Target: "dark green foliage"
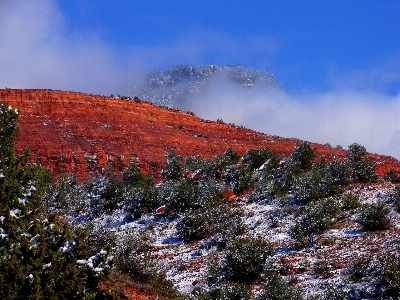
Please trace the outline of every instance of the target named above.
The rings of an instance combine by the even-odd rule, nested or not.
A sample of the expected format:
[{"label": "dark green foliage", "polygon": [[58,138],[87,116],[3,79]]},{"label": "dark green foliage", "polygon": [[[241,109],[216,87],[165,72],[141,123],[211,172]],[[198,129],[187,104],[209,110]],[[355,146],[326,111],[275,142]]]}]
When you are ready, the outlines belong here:
[{"label": "dark green foliage", "polygon": [[348,159],[345,159],[341,161],[335,158],[333,160],[328,163],[325,169],[325,172],[329,172],[331,179],[332,177],[333,184],[344,184],[348,183],[351,179],[353,175],[353,173],[351,163]]},{"label": "dark green foliage", "polygon": [[349,267],[349,279],[353,282],[358,282],[365,276],[369,274],[367,273],[371,273],[370,267],[371,265],[371,259],[360,258],[352,262],[350,269]]},{"label": "dark green foliage", "polygon": [[216,261],[212,260],[208,262],[207,281],[207,285],[202,288],[202,289],[194,291],[193,296],[197,299],[202,299],[206,300],[210,299],[224,299],[228,300],[232,299],[245,300],[251,300],[249,285],[242,283],[229,282],[224,278],[222,268]]},{"label": "dark green foliage", "polygon": [[301,289],[292,286],[283,280],[281,276],[273,266],[270,262],[267,262],[262,275],[262,281],[264,288],[260,294],[257,298],[259,300],[292,300],[294,299],[299,300],[303,299],[301,293]]},{"label": "dark green foliage", "polygon": [[327,259],[318,259],[314,261],[313,266],[314,275],[315,277],[324,278],[328,278],[330,274],[330,271],[331,267]]},{"label": "dark green foliage", "polygon": [[400,183],[400,176],[399,172],[395,171],[393,168],[389,168],[387,172],[384,177],[384,179],[392,182],[393,183]]},{"label": "dark green foliage", "polygon": [[108,211],[112,211],[120,207],[123,199],[123,192],[124,190],[122,181],[119,179],[111,169],[107,169],[105,173],[106,180],[106,184],[102,193],[101,198],[102,206],[103,210]]},{"label": "dark green foliage", "polygon": [[274,199],[275,196],[277,196],[276,189],[274,189],[274,184],[279,185],[279,183],[275,180],[274,180],[272,176],[263,176],[260,178],[255,182],[253,191],[251,195],[251,200],[254,201],[262,201],[266,200],[268,201]]},{"label": "dark green foliage", "polygon": [[350,192],[348,192],[344,194],[343,193],[342,200],[341,210],[347,211],[348,210],[352,210],[357,208],[361,205],[359,200],[359,196]]},{"label": "dark green foliage", "polygon": [[231,189],[237,194],[241,192],[252,185],[254,181],[252,172],[248,171],[245,165],[236,165],[228,168],[223,175],[223,178],[228,188]]},{"label": "dark green foliage", "polygon": [[216,285],[218,286],[213,286],[206,291],[196,292],[194,294],[196,300],[248,300],[252,299],[249,288],[246,284],[240,283],[233,283],[229,282],[231,283],[227,283]]},{"label": "dark green foliage", "polygon": [[379,201],[375,203],[362,205],[360,208],[359,216],[355,221],[360,224],[364,229],[368,230],[372,230],[387,229],[390,224],[390,220],[387,216],[389,209],[384,202]]},{"label": "dark green foliage", "polygon": [[322,198],[331,196],[336,194],[340,191],[338,187],[334,185],[334,181],[331,173],[329,170],[329,164],[322,158],[318,164],[314,164],[311,171],[304,176],[295,178],[291,188],[291,191],[296,201],[300,203],[306,203],[314,199]]},{"label": "dark green foliage", "polygon": [[228,148],[223,154],[220,154],[215,157],[215,163],[219,169],[225,170],[228,166],[236,164],[239,162],[240,158],[239,154],[233,149],[232,148]]},{"label": "dark green foliage", "polygon": [[74,174],[68,175],[66,174],[61,176],[55,184],[50,184],[46,192],[41,200],[41,204],[44,210],[48,211],[50,213],[60,213],[76,217],[82,214],[82,212],[87,211],[92,205],[93,212],[100,213],[102,209],[100,199],[102,192],[98,192],[98,198],[96,203],[92,203],[87,199],[87,195],[92,193],[94,189],[94,184],[88,180],[84,180],[80,185],[78,180]]},{"label": "dark green foliage", "polygon": [[62,223],[54,216],[43,217],[39,206],[41,197],[45,194],[49,181],[48,173],[37,166],[28,164],[26,152],[20,157],[14,157],[14,135],[16,131],[16,120],[18,115],[15,111],[4,104],[0,104],[0,183],[1,187],[0,206],[1,237],[0,242],[0,299],[76,299],[101,297],[106,298],[105,291],[98,290],[98,283],[107,276],[112,260],[104,250],[96,254],[90,253],[84,242],[87,233],[79,229],[74,230],[67,224]]},{"label": "dark green foliage", "polygon": [[183,165],[181,157],[174,152],[175,151],[169,151],[171,152],[166,152],[164,155],[167,159],[166,167],[161,171],[161,176],[166,179],[168,180],[173,179],[173,180],[177,180],[183,177]]},{"label": "dark green foliage", "polygon": [[232,165],[237,164],[240,159],[239,155],[236,151],[230,148],[223,153],[217,155],[214,159],[199,157],[201,156],[193,156],[185,158],[185,169],[194,172],[198,173],[203,178],[220,178],[222,173],[227,167]]},{"label": "dark green foliage", "polygon": [[165,205],[169,208],[179,213],[189,210],[191,208],[197,207],[200,201],[199,196],[201,193],[201,191],[198,183],[191,178],[183,177],[178,180],[169,180],[165,182],[161,187],[159,194],[159,203]]},{"label": "dark green foliage", "polygon": [[214,178],[216,174],[216,172],[218,168],[214,161],[213,160],[208,158],[204,158],[200,156],[190,156],[185,159],[185,169],[188,171],[196,172],[198,174],[203,178]]},{"label": "dark green foliage", "polygon": [[394,203],[394,207],[397,212],[400,212],[400,187],[399,185],[397,186],[396,187],[394,191],[393,197]]},{"label": "dark green foliage", "polygon": [[355,161],[359,161],[360,160],[364,157],[367,152],[365,147],[357,143],[354,143],[348,146],[348,156],[351,160]]},{"label": "dark green foliage", "polygon": [[[349,279],[353,282],[368,282],[369,286],[368,290],[362,289],[358,291],[361,295],[365,295],[363,298],[379,297],[379,299],[400,299],[400,293],[399,287],[400,283],[400,254],[398,249],[393,253],[389,253],[385,254],[377,260],[371,257],[369,258],[361,258],[354,261],[349,269]],[[361,287],[364,285],[357,285]]]},{"label": "dark green foliage", "polygon": [[273,156],[273,155],[272,151],[267,148],[262,149],[256,148],[258,149],[251,149],[247,150],[242,160],[243,164],[246,165],[249,170],[259,169],[258,168],[265,162]]},{"label": "dark green foliage", "polygon": [[361,181],[374,181],[377,179],[377,175],[375,173],[375,166],[373,161],[366,158],[365,159],[358,161],[353,162],[353,176],[356,180]]},{"label": "dark green foliage", "polygon": [[377,179],[377,175],[375,173],[375,167],[373,161],[365,157],[367,153],[365,147],[355,143],[351,144],[348,148],[349,149],[348,156],[352,164],[353,176],[356,180],[361,181],[372,181]]},{"label": "dark green foliage", "polygon": [[130,164],[127,169],[123,172],[122,177],[123,182],[124,186],[124,201],[123,199],[124,210],[132,215],[133,218],[138,218],[144,213],[148,213],[154,211],[159,204],[158,199],[158,190],[155,186],[153,180],[150,175],[145,175],[141,173],[135,164]]},{"label": "dark green foliage", "polygon": [[236,209],[232,209],[228,204],[221,203],[222,200],[210,198],[208,199],[203,199],[201,205],[195,209],[187,211],[177,225],[178,235],[187,240],[198,240],[209,237],[217,233],[229,233],[229,235],[236,235],[241,233],[244,231],[245,227],[240,217],[240,213]]},{"label": "dark green foliage", "polygon": [[291,237],[299,243],[304,245],[306,237],[308,240],[309,244],[313,244],[313,238],[314,234],[320,234],[330,226],[332,220],[339,212],[339,205],[334,198],[328,198],[315,204],[310,204],[307,208],[305,214],[301,216],[294,226],[291,230]]},{"label": "dark green foliage", "polygon": [[225,258],[223,264],[223,268],[227,279],[237,282],[245,282],[249,283],[259,276],[264,266],[266,259],[272,255],[274,250],[272,245],[263,239],[258,237],[236,237],[228,243]]},{"label": "dark green foliage", "polygon": [[382,273],[380,277],[380,286],[382,286],[383,296],[387,299],[400,299],[400,260],[399,251],[398,253],[385,255],[380,261],[382,268]]},{"label": "dark green foliage", "polygon": [[158,267],[155,262],[151,259],[149,250],[151,249],[150,239],[147,235],[141,232],[128,232],[129,236],[125,239],[123,244],[116,247],[116,255],[118,258],[115,265],[116,269],[120,272],[129,275],[130,278],[143,285],[146,289],[155,294],[163,299],[179,299],[183,298],[170,281],[167,280],[165,272]]},{"label": "dark green foliage", "polygon": [[311,169],[312,161],[315,157],[315,149],[310,146],[307,142],[299,142],[295,147],[292,152],[290,157],[287,160],[284,168],[286,173],[291,174],[300,174],[300,173]]}]

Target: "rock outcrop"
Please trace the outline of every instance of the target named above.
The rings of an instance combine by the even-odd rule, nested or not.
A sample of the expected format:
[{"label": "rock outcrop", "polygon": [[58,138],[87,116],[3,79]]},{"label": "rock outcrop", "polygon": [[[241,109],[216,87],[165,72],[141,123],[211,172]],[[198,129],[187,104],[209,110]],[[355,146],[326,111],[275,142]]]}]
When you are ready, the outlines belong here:
[{"label": "rock outcrop", "polygon": [[[241,127],[201,119],[191,114],[175,109],[166,109],[141,100],[122,99],[82,93],[50,90],[31,90],[0,89],[0,102],[6,102],[14,108],[19,109],[19,133],[16,138],[16,147],[19,152],[25,147],[31,148],[31,161],[37,162],[48,168],[55,175],[74,172],[80,180],[101,174],[104,167],[112,165],[116,171],[121,171],[132,162],[137,164],[142,171],[157,176],[165,165],[164,153],[172,149],[182,156],[200,155],[206,157],[213,157],[229,148],[235,149],[242,156],[247,149],[267,147],[276,152],[288,155],[299,140],[283,138],[257,132]],[[377,171],[385,173],[388,166],[399,170],[400,162],[390,157],[371,155],[377,162]],[[317,150],[317,156],[324,155],[328,158],[346,156],[346,151],[311,143]]]},{"label": "rock outcrop", "polygon": [[182,109],[190,109],[190,104],[186,102],[195,95],[202,95],[208,88],[215,78],[221,85],[221,81],[232,86],[239,86],[244,88],[261,87],[266,88],[277,87],[277,82],[271,73],[244,67],[240,65],[181,65],[164,70],[147,72],[143,80],[136,82],[133,92],[145,101],[151,102],[157,105],[170,106],[176,106]]}]

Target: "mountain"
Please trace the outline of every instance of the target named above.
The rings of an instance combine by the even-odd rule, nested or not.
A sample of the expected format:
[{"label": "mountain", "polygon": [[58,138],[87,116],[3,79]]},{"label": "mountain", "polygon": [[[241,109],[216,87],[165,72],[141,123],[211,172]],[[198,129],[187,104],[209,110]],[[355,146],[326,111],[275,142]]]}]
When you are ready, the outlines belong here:
[{"label": "mountain", "polygon": [[[31,150],[31,160],[43,164],[56,175],[66,172],[75,172],[80,179],[101,174],[104,167],[112,164],[116,171],[126,169],[130,161],[136,163],[140,169],[157,177],[166,163],[164,153],[172,148],[183,157],[197,155],[211,158],[231,147],[243,156],[249,148],[269,148],[275,152],[287,156],[285,161],[268,151],[250,151],[241,162],[232,150],[214,160],[194,159],[183,167],[178,160],[170,159],[166,169],[170,171],[163,181],[153,181],[133,168],[124,171],[124,180],[111,176],[101,176],[89,183],[66,178],[39,201],[29,201],[40,182],[28,181],[20,185],[24,189],[15,189],[15,197],[10,197],[12,206],[4,205],[0,216],[2,243],[13,248],[22,237],[26,249],[35,254],[40,243],[52,243],[53,238],[44,239],[45,233],[51,234],[55,224],[49,222],[47,214],[54,213],[71,227],[85,229],[89,235],[85,241],[91,253],[108,253],[102,249],[110,249],[112,256],[117,258],[109,278],[99,284],[98,289],[112,289],[127,299],[304,299],[335,299],[396,299],[400,296],[398,288],[400,261],[399,245],[400,223],[400,174],[392,171],[390,176],[375,176],[370,159],[374,160],[377,175],[385,174],[389,167],[400,172],[400,162],[393,158],[376,154],[366,154],[362,146],[354,143],[349,151],[260,133],[232,124],[203,120],[190,113],[126,97],[109,97],[72,92],[45,90],[0,90],[0,99],[19,111],[18,125],[20,130],[16,140],[17,152],[28,146]],[[40,256],[33,255],[36,275],[47,280],[48,268],[53,269],[52,255]],[[66,236],[67,241],[54,248],[58,252],[68,253],[80,241]],[[0,171],[0,181],[15,184],[18,173],[9,168],[7,174]],[[90,269],[99,256],[90,254],[87,260],[77,257],[75,268],[85,264]],[[21,279],[31,283],[32,270],[27,268]],[[6,224],[25,224],[19,231],[9,230]],[[316,157],[325,156],[327,161],[312,162],[314,151],[311,147],[315,148]],[[34,212],[46,214],[41,221]],[[17,265],[23,268],[27,262],[20,260]],[[31,205],[40,205],[40,209],[30,210]],[[102,272],[104,268],[95,267],[93,272]],[[42,229],[38,234],[28,231]]]},{"label": "mountain", "polygon": [[246,88],[257,87],[267,87],[277,86],[277,82],[271,73],[244,67],[240,65],[202,65],[198,66],[190,65],[181,65],[183,66],[172,67],[166,70],[154,71],[147,72],[144,79],[136,82],[134,91],[140,99],[151,102],[157,105],[166,106],[175,106],[184,109],[188,109],[188,98],[195,95],[201,95],[206,91],[210,84],[212,79],[221,78],[225,84],[229,83]]},{"label": "mountain", "polygon": [[[16,138],[16,148],[20,151],[25,147],[31,148],[31,161],[40,163],[56,175],[73,172],[81,179],[101,174],[103,168],[112,164],[116,170],[123,170],[132,162],[137,163],[142,171],[158,177],[165,164],[164,153],[173,149],[182,157],[198,155],[206,157],[212,157],[223,152],[229,148],[234,148],[241,156],[250,148],[267,148],[287,156],[299,140],[269,135],[231,124],[200,119],[189,112],[155,106],[151,103],[124,97],[118,98],[74,92],[38,89],[0,89],[0,102],[6,102],[21,112],[18,120],[20,133]],[[371,155],[377,161],[377,173],[385,173],[389,167],[400,170],[400,162],[393,158],[379,155]],[[347,151],[312,143],[312,147],[317,148],[317,156],[323,155],[328,158],[345,156]]]}]

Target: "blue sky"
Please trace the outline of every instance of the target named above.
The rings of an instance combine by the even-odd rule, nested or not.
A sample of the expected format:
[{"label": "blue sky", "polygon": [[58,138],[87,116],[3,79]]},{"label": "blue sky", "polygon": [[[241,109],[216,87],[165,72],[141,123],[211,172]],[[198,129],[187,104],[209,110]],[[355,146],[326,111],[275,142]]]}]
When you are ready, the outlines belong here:
[{"label": "blue sky", "polygon": [[[87,31],[98,35],[103,42],[122,54],[129,48],[149,48],[154,51],[182,46],[182,52],[165,60],[158,59],[147,62],[150,68],[166,68],[173,64],[239,64],[258,69],[267,70],[275,74],[280,84],[289,91],[297,92],[302,89],[311,90],[326,90],[333,87],[335,77],[347,76],[354,72],[369,71],[386,63],[393,57],[398,58],[400,50],[400,1],[392,1],[230,1],[71,1],[65,0],[58,3],[66,18],[65,23],[68,33]],[[400,82],[382,82],[376,87],[390,93],[398,93]]]},{"label": "blue sky", "polygon": [[[237,64],[274,73],[279,85],[288,93],[272,95],[276,102],[263,98],[261,106],[273,112],[267,121],[249,114],[239,116],[229,110],[221,115],[227,120],[269,133],[346,146],[351,142],[359,142],[372,151],[400,157],[400,125],[396,118],[400,112],[400,1],[339,1],[274,1],[208,1],[152,1],[36,0],[0,0],[0,86],[15,88],[46,88],[72,90],[103,94],[117,93],[128,95],[132,92],[132,83],[141,70],[162,69],[181,64]],[[245,99],[259,112],[256,101]],[[204,116],[215,117],[211,113]],[[315,114],[325,117],[315,118]]]}]

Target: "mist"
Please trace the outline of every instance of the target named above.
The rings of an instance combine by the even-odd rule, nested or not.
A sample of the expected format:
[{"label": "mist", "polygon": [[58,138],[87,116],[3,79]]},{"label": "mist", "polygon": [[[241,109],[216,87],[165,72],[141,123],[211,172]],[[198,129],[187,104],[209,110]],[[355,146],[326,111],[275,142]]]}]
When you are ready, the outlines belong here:
[{"label": "mist", "polygon": [[389,155],[400,158],[400,125],[398,118],[400,111],[400,96],[388,96],[377,92],[353,90],[346,88],[334,90],[325,93],[305,94],[296,96],[287,94],[284,90],[278,87],[264,87],[256,86],[249,88],[243,88],[220,76],[214,76],[203,95],[194,95],[187,99],[184,108],[196,113],[200,117],[213,120],[221,119],[225,122],[243,126],[272,135],[295,138],[324,144],[328,143],[334,147],[339,145],[345,148],[352,143],[358,143],[366,147],[368,152]]},{"label": "mist", "polygon": [[129,86],[131,81],[129,68],[124,68],[117,65],[117,52],[103,43],[95,32],[67,32],[64,23],[64,17],[54,1],[41,0],[35,1],[24,0],[20,1],[12,1],[6,0],[0,2],[0,86],[11,88],[44,88],[70,90],[100,94],[120,93],[129,92]]},{"label": "mist", "polygon": [[[279,51],[279,46],[273,38],[259,38],[253,41],[236,41],[234,37],[204,31],[188,33],[188,37],[181,37],[164,45],[131,45],[122,51],[105,43],[97,31],[67,31],[63,14],[54,0],[22,1],[2,0],[0,4],[0,87],[17,88],[45,88],[78,91],[104,95],[115,94],[134,96],[134,82],[144,76],[143,70],[164,69],[172,65],[189,63],[203,64],[208,53],[222,53],[220,61],[212,63],[223,64],[235,60],[236,65],[242,63],[241,58],[257,53],[251,51]],[[336,84],[330,91],[322,93],[287,93],[279,87],[263,87],[242,88],[219,76],[213,76],[202,95],[189,95],[175,106],[192,111],[202,118],[214,120],[221,119],[226,122],[244,126],[267,134],[298,138],[303,140],[346,147],[354,141],[365,146],[369,152],[391,155],[400,159],[400,123],[398,119],[400,111],[400,97],[398,91],[389,95],[374,88],[373,83],[400,78],[398,59],[394,58],[385,68],[372,70],[371,74],[362,71],[332,79]],[[360,87],[359,82],[369,83]]]}]

